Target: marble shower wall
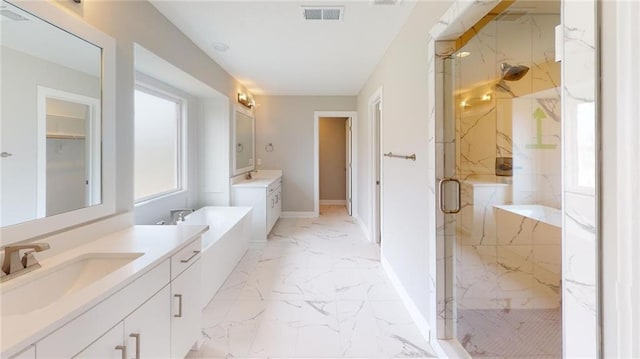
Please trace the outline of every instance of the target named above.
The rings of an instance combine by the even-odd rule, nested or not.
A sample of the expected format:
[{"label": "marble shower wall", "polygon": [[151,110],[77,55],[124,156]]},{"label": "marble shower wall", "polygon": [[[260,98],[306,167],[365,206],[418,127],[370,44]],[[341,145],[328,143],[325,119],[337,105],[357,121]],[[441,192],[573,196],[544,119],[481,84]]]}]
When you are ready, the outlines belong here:
[{"label": "marble shower wall", "polygon": [[[560,82],[560,64],[555,62],[554,27],[561,22],[559,15],[528,15],[512,20],[504,19],[490,22],[458,52],[471,53],[466,57],[456,58],[455,68],[457,133],[458,137],[456,162],[458,175],[464,179],[471,175],[495,175],[495,157],[513,157],[518,148],[524,149],[531,139],[514,140],[514,132],[519,132],[519,126],[524,126],[528,129],[535,125],[535,119],[529,115],[528,121],[521,123],[516,121],[514,109],[514,97],[520,98],[548,89],[557,89]],[[539,198],[555,197],[558,201],[554,207],[559,208],[559,178],[552,185],[536,180],[527,180],[525,189],[530,193],[514,196],[514,201],[522,199],[524,203],[534,203]],[[519,81],[505,81],[502,88],[495,86],[501,78],[500,64],[527,65],[531,70]],[[535,174],[540,178],[546,178],[547,174],[544,170],[518,165],[522,173]],[[555,93],[555,99],[560,99],[559,88]],[[558,152],[555,162],[559,165],[560,157]],[[547,193],[550,187],[555,189],[553,194]],[[527,157],[535,157],[530,152]],[[559,137],[559,130],[555,135]]]},{"label": "marble shower wall", "polygon": [[537,204],[559,209],[562,205],[561,160],[562,153],[561,132],[562,128],[561,119],[561,105],[558,88],[553,88],[522,97],[513,99],[512,104],[513,132],[512,130],[513,146],[513,204]]},{"label": "marble shower wall", "polygon": [[[561,168],[559,64],[555,62],[555,27],[560,21],[559,15],[527,15],[511,21],[503,20],[490,22],[457,53],[467,52],[471,55],[455,59],[454,67],[456,128],[454,141],[456,145],[456,172],[462,183],[462,209],[456,221],[457,232],[455,260],[455,299],[459,309],[527,309],[556,308],[559,304],[559,269],[550,276],[543,269],[549,257],[558,266],[560,262],[559,231],[554,248],[545,247],[546,259],[538,247],[534,248],[533,243],[515,243],[499,240],[497,228],[500,224],[494,206],[508,204],[540,204],[556,208],[561,208]],[[499,91],[495,85],[501,79],[501,63],[529,66],[530,70],[521,80],[501,83],[508,90]],[[513,157],[513,177],[495,176],[495,157]],[[550,282],[556,288],[552,294],[538,284]],[[509,222],[503,224],[502,229],[511,226]],[[516,230],[521,222],[515,221]]]},{"label": "marble shower wall", "polygon": [[596,163],[596,116],[595,107],[597,96],[597,62],[598,54],[596,29],[597,19],[596,0],[563,1],[563,17],[562,21],[564,34],[562,68],[562,98],[564,161],[563,193],[564,197],[563,255],[563,293],[564,357],[571,358],[599,357],[598,316],[598,256],[598,229],[596,183],[598,169]]}]

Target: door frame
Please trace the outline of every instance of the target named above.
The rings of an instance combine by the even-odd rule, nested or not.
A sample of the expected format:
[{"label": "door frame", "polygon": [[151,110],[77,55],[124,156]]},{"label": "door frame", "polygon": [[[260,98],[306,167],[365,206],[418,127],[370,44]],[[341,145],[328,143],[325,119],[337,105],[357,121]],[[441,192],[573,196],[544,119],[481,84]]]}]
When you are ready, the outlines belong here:
[{"label": "door frame", "polygon": [[89,107],[89,116],[86,133],[86,160],[88,164],[85,171],[89,185],[86,190],[85,206],[99,204],[94,202],[101,199],[102,179],[102,125],[100,116],[101,112],[101,104],[100,99],[65,91],[38,85],[37,90],[37,193],[37,218],[46,218],[46,191],[47,127],[47,99],[55,99],[75,103]]},{"label": "door frame", "polygon": [[[370,151],[371,155],[369,170],[370,170],[370,183],[371,187],[370,192],[372,205],[369,234],[371,243],[381,244],[381,236],[383,225],[383,183],[382,179],[383,175],[382,147],[383,141],[383,132],[382,128],[383,118],[383,87],[379,87],[369,98],[368,103],[368,110],[371,133]],[[375,105],[379,105],[380,113],[379,122],[376,127],[375,109]],[[380,176],[380,185],[378,191],[376,185],[376,168],[379,172]],[[376,154],[376,143],[379,143],[377,157]],[[379,211],[375,208],[379,205]],[[379,213],[379,217],[375,214]]]},{"label": "door frame", "polygon": [[357,116],[357,111],[314,111],[314,217],[319,216],[320,199],[319,198],[319,122],[321,117],[336,117],[349,118],[351,122],[351,143],[352,149],[351,153],[352,173],[351,179],[352,187],[351,199],[352,217],[358,217],[358,192],[357,187],[358,182],[357,141],[357,131],[358,127]]}]

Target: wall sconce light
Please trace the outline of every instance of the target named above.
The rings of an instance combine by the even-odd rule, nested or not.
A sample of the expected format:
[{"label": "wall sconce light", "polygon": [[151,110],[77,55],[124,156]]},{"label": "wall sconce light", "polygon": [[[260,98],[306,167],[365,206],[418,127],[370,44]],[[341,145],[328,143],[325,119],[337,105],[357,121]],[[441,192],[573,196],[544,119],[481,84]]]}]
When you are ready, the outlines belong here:
[{"label": "wall sconce light", "polygon": [[255,107],[255,103],[254,99],[248,96],[247,94],[243,93],[238,93],[237,96],[237,102],[250,109],[254,108]]},{"label": "wall sconce light", "polygon": [[460,107],[464,109],[475,106],[484,104],[489,102],[493,99],[492,94],[490,92],[485,94],[481,97],[476,97],[468,98],[460,102]]}]

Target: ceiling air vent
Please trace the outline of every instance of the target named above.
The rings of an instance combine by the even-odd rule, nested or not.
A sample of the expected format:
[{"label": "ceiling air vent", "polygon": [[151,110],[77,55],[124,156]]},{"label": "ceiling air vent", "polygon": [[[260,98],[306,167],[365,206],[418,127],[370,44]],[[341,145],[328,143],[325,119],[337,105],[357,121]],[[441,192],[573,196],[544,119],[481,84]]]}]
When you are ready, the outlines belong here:
[{"label": "ceiling air vent", "polygon": [[402,0],[370,0],[373,5],[396,5]]},{"label": "ceiling air vent", "polygon": [[302,9],[303,20],[343,20],[344,6],[319,7],[311,7],[303,6]]}]

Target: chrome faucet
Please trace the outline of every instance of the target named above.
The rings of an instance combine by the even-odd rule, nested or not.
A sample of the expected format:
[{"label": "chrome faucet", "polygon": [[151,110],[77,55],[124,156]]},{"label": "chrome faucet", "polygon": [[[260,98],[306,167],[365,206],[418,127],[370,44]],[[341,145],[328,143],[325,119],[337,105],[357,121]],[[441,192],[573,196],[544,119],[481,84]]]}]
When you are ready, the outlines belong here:
[{"label": "chrome faucet", "polygon": [[[33,255],[34,252],[38,252],[49,249],[50,245],[47,243],[31,243],[33,244],[15,245],[11,245],[4,247],[4,258],[2,266],[3,277],[2,278],[3,281],[15,276],[26,273],[41,266]],[[28,249],[21,258],[20,255],[20,251]],[[8,275],[5,278],[4,275]]]},{"label": "chrome faucet", "polygon": [[194,212],[194,210],[192,209],[177,209],[175,210],[171,210],[170,213],[172,224],[176,224],[185,220],[185,216],[189,214]]}]

